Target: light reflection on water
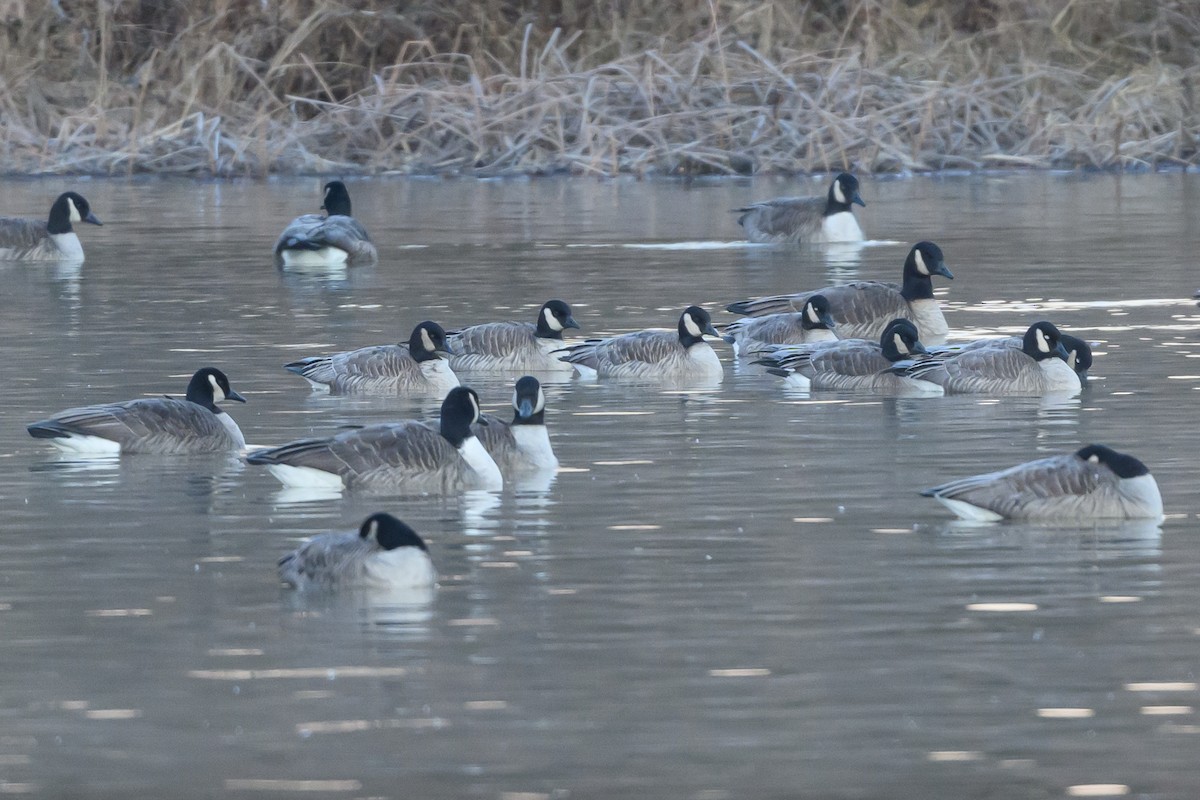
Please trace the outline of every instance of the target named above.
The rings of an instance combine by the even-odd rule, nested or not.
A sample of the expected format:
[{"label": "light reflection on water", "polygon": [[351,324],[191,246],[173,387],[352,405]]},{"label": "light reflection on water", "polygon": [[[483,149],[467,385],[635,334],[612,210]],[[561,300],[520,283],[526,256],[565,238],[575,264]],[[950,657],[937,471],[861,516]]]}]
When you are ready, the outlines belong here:
[{"label": "light reflection on water", "polygon": [[[352,182],[355,207],[381,247],[375,268],[277,273],[269,249],[285,221],[317,204],[320,180],[206,184],[173,181],[82,182],[106,227],[82,232],[89,260],[80,267],[2,264],[7,402],[0,409],[1,561],[0,789],[43,796],[129,794],[170,787],[172,796],[287,794],[446,798],[466,796],[821,797],[976,796],[1002,783],[1023,796],[1081,796],[1115,786],[1163,797],[1195,797],[1200,570],[1194,499],[1196,310],[1197,182],[1193,176],[996,176],[864,182],[866,247],[826,252],[738,245],[729,207],[799,190],[789,182]],[[1018,333],[1043,316],[1099,344],[1091,384],[1079,398],[881,398],[837,392],[791,393],[752,365],[731,365],[719,390],[688,392],[566,380],[547,385],[547,419],[563,469],[529,486],[449,498],[288,495],[266,472],[227,457],[63,461],[26,436],[23,425],[67,405],[180,391],[200,363],[220,365],[250,403],[231,409],[251,442],[264,446],[356,424],[434,414],[437,403],[317,395],[281,365],[304,355],[401,340],[426,317],[450,328],[495,318],[529,319],[546,298],[569,299],[585,335],[673,325],[680,308],[860,278],[897,280],[909,243],[923,237],[941,244],[957,279],[938,285],[953,330],[964,337]],[[1165,523],[1066,528],[955,523],[916,489],[1094,441],[1135,452],[1155,469],[1170,516]],[[310,534],[351,527],[383,507],[427,537],[441,580],[433,594],[298,597],[275,586],[274,561]],[[62,186],[59,181],[11,183],[6,205],[33,215]],[[501,376],[470,377],[488,411],[506,413],[512,382]]]}]

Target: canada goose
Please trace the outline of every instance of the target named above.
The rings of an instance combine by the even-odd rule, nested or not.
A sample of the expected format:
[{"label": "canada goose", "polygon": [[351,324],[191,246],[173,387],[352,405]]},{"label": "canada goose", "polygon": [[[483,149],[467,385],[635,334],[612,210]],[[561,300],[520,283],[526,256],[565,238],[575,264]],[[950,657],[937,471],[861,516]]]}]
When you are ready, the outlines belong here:
[{"label": "canada goose", "polygon": [[309,357],[285,365],[285,369],[304,377],[313,387],[339,394],[435,395],[442,396],[450,389],[460,384],[458,379],[443,356],[453,354],[447,344],[445,330],[435,322],[423,321],[414,328],[407,344],[373,346],[321,357]]},{"label": "canada goose", "polygon": [[275,244],[274,250],[276,262],[285,266],[325,266],[347,264],[368,264],[377,261],[377,251],[361,223],[352,216],[350,198],[344,182],[332,181],[325,184],[322,208],[328,215],[308,214],[296,218],[286,227]]},{"label": "canada goose", "polygon": [[933,242],[922,241],[912,247],[905,261],[902,285],[876,281],[857,281],[796,294],[772,296],[733,303],[725,307],[731,312],[753,317],[791,311],[800,311],[808,298],[819,293],[829,300],[831,316],[838,322],[835,332],[840,339],[855,338],[876,339],[891,320],[898,318],[909,319],[915,323],[925,344],[940,344],[946,341],[948,327],[933,294],[931,275],[939,275],[953,280],[953,276],[945,265],[942,250]]},{"label": "canada goose", "polygon": [[440,428],[415,420],[373,425],[346,431],[331,437],[300,440],[277,447],[253,452],[247,458],[248,463],[265,465],[285,486],[325,490],[355,489],[404,491],[414,493],[450,493],[471,489],[501,489],[503,480],[496,463],[472,432],[471,425],[479,420],[479,403],[475,390],[460,386],[450,390],[441,406]]},{"label": "canada goose", "polygon": [[52,205],[46,222],[13,217],[0,217],[0,260],[59,261],[83,261],[84,255],[83,248],[72,226],[73,222],[83,222],[96,225],[102,225],[101,221],[94,215],[87,200],[76,192],[67,192],[60,195]]},{"label": "canada goose", "polygon": [[591,339],[564,349],[563,360],[574,365],[582,377],[606,377],[666,381],[692,381],[719,382],[723,377],[723,367],[715,352],[703,338],[705,334],[718,336],[707,311],[697,306],[689,306],[680,316],[676,332],[661,330],[645,330],[599,339]]},{"label": "canada goose", "polygon": [[964,520],[993,521],[1003,519],[1043,520],[1050,519],[1163,519],[1163,506],[1157,483],[1144,463],[1132,456],[1116,452],[1106,446],[1093,444],[1068,455],[1058,455],[1021,464],[1005,470],[960,479],[920,492],[924,496],[932,496]]},{"label": "canada goose", "polygon": [[841,340],[813,345],[779,345],[762,352],[763,357],[753,363],[769,366],[771,373],[785,377],[789,384],[804,389],[864,389],[883,392],[941,394],[941,387],[889,372],[892,363],[927,351],[919,340],[916,327],[907,319],[895,319],[885,328],[878,343],[860,339]]},{"label": "canada goose", "polygon": [[834,330],[836,325],[829,311],[829,301],[822,295],[817,293],[806,300],[800,312],[787,312],[759,317],[749,317],[738,320],[726,326],[722,338],[733,345],[736,356],[743,357],[750,356],[765,345],[776,344],[805,344],[837,340]]},{"label": "canada goose", "polygon": [[573,318],[570,306],[562,300],[552,299],[541,305],[535,322],[506,321],[474,325],[448,333],[448,340],[456,351],[451,360],[451,367],[457,371],[525,372],[569,372],[571,368],[559,361],[554,351],[562,347],[563,331],[567,329],[578,329],[579,325]]},{"label": "canada goose", "polygon": [[[1060,331],[1059,338],[1067,353],[1067,363],[1077,374],[1083,387],[1087,385],[1088,373],[1093,363],[1093,351],[1086,341]],[[1024,336],[1008,336],[1002,337],[982,339],[960,344],[948,344],[930,348],[930,352],[935,355],[950,354],[988,347],[1006,347],[1021,350],[1024,345]]]},{"label": "canada goose", "polygon": [[733,211],[742,213],[737,222],[744,228],[748,241],[759,243],[809,243],[862,242],[863,234],[852,212],[852,204],[866,205],[859,193],[859,181],[850,173],[841,173],[832,181],[826,196],[780,198],[751,204]]},{"label": "canada goose", "polygon": [[207,367],[197,371],[189,381],[185,399],[161,398],[143,398],[123,402],[68,409],[49,418],[29,425],[27,429],[34,438],[44,439],[64,451],[81,454],[112,455],[124,453],[184,454],[221,452],[245,447],[245,440],[235,421],[215,404],[223,400],[245,402],[244,398],[231,388],[227,376],[218,369]]},{"label": "canada goose", "polygon": [[487,414],[487,427],[476,427],[474,432],[505,475],[511,476],[515,472],[557,469],[558,461],[553,452],[545,423],[545,395],[538,380],[531,376],[524,376],[516,382],[512,402],[514,416],[511,423]]},{"label": "canada goose", "polygon": [[1051,393],[1078,393],[1081,388],[1080,377],[1067,363],[1068,353],[1061,343],[1058,329],[1049,322],[1043,321],[1031,325],[1022,338],[1022,348],[1003,346],[977,346],[954,353],[935,355],[907,364],[898,364],[893,369],[898,373],[942,386],[947,393],[973,393],[1041,395]]},{"label": "canada goose", "polygon": [[291,588],[302,590],[329,590],[348,585],[396,588],[432,586],[436,579],[436,572],[423,539],[410,527],[390,514],[377,512],[366,519],[358,531],[332,532],[315,536],[278,561],[278,573],[282,582]]}]

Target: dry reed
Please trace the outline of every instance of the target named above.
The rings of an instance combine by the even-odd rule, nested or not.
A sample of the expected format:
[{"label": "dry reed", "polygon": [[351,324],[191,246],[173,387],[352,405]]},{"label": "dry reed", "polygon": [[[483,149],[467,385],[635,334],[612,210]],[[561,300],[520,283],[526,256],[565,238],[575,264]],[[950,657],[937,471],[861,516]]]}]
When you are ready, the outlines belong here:
[{"label": "dry reed", "polygon": [[634,174],[917,170],[988,166],[1134,167],[1197,163],[1194,87],[1200,50],[1200,1],[1038,0],[812,0],[616,0],[605,4],[558,0],[417,0],[400,13],[385,0],[93,0],[0,0],[0,155],[9,173],[110,173],[135,171],[222,175],[280,173]]}]

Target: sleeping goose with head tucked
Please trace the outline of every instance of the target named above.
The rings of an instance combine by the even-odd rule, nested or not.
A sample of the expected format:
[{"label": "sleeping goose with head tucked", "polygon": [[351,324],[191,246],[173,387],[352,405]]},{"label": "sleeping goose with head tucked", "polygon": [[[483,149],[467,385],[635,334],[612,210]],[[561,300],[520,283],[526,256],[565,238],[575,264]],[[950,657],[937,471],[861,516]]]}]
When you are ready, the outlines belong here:
[{"label": "sleeping goose with head tucked", "polygon": [[815,294],[821,294],[828,300],[830,313],[837,323],[835,333],[841,339],[858,338],[875,340],[892,320],[899,318],[909,319],[917,326],[922,342],[928,345],[945,343],[948,333],[948,326],[933,293],[932,276],[937,275],[952,279],[953,275],[945,265],[942,251],[935,243],[924,241],[912,246],[904,263],[902,284],[876,281],[857,281],[796,294],[771,296],[728,304],[726,310],[754,318],[777,313],[802,311],[806,301]]},{"label": "sleeping goose with head tucked", "polygon": [[343,587],[395,588],[431,587],[436,580],[436,573],[425,542],[412,528],[390,514],[376,513],[367,518],[357,531],[325,533],[313,537],[297,549],[278,561],[278,575],[287,587],[303,591],[330,591]]},{"label": "sleeping goose with head tucked", "polygon": [[331,181],[324,185],[324,199],[321,207],[327,215],[309,214],[298,217],[288,224],[276,242],[274,249],[276,263],[285,266],[331,266],[375,263],[378,257],[376,249],[363,225],[352,216],[351,203],[347,188],[342,181]]}]

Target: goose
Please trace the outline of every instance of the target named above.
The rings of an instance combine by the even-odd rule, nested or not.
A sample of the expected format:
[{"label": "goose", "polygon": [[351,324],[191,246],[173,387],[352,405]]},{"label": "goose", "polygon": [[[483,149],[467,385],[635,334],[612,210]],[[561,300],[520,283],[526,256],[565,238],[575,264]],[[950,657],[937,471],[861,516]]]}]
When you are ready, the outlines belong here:
[{"label": "goose", "polygon": [[52,205],[46,222],[13,217],[0,217],[0,260],[49,261],[82,261],[84,256],[83,248],[71,223],[82,222],[100,226],[102,223],[91,210],[88,201],[78,193],[70,191],[60,195]]},{"label": "goose", "polygon": [[352,216],[350,198],[344,182],[332,181],[325,184],[322,208],[328,215],[308,214],[295,218],[284,230],[276,242],[274,250],[276,263],[285,266],[330,266],[346,264],[370,264],[378,260],[377,251],[361,223]]},{"label": "goose", "polygon": [[864,389],[883,392],[941,394],[943,390],[937,385],[889,372],[893,363],[928,351],[919,340],[916,326],[906,319],[895,319],[885,328],[878,343],[860,339],[850,339],[812,345],[781,345],[764,352],[763,357],[753,363],[769,366],[768,372],[785,377],[790,385],[803,389]]},{"label": "goose", "polygon": [[457,371],[535,372],[570,372],[571,367],[562,363],[553,352],[562,346],[563,330],[580,328],[573,318],[570,306],[562,300],[552,299],[543,304],[539,310],[535,322],[512,321],[478,324],[450,333],[448,339],[456,353],[451,360],[451,367]]},{"label": "goose", "polygon": [[734,313],[755,317],[784,312],[802,310],[805,302],[815,294],[824,294],[830,305],[830,313],[838,322],[835,332],[839,338],[855,338],[876,339],[891,320],[904,317],[915,323],[925,344],[940,344],[946,341],[948,328],[941,310],[933,295],[931,275],[939,275],[953,280],[953,275],[945,265],[942,250],[933,242],[921,241],[911,248],[905,261],[902,285],[877,281],[857,281],[796,294],[771,296],[728,304],[725,308]]},{"label": "goose", "polygon": [[562,359],[575,367],[582,377],[603,377],[666,381],[692,381],[719,382],[723,377],[723,366],[710,345],[703,338],[705,334],[719,336],[707,311],[697,306],[689,306],[680,316],[676,332],[656,329],[638,331],[600,339],[591,339],[564,349]]},{"label": "goose", "polygon": [[[1067,353],[1067,363],[1077,374],[1083,387],[1087,385],[1089,371],[1093,363],[1093,352],[1088,342],[1060,331],[1059,338]],[[949,354],[990,347],[1003,347],[1022,349],[1024,345],[1024,336],[1009,336],[975,340],[967,343],[942,345],[928,348],[933,355]]]},{"label": "goose", "polygon": [[1061,342],[1057,328],[1049,322],[1041,321],[1030,326],[1024,335],[1020,349],[1002,344],[998,346],[977,346],[957,352],[931,356],[925,359],[895,365],[894,371],[905,376],[937,384],[948,393],[969,393],[1042,395],[1050,393],[1078,393],[1081,389],[1081,378],[1067,363],[1068,354]]},{"label": "goose", "polygon": [[305,378],[315,390],[325,390],[339,394],[433,395],[441,396],[460,383],[444,356],[451,354],[443,328],[435,322],[423,321],[414,328],[406,344],[372,346],[326,356],[310,357],[286,364],[284,368]]},{"label": "goose", "polygon": [[921,495],[935,498],[962,519],[973,521],[1075,519],[1163,519],[1163,506],[1157,483],[1143,462],[1130,455],[1119,453],[1103,445],[1091,444],[1073,453],[1035,460],[1000,471],[959,479],[922,491]]},{"label": "goose", "polygon": [[812,243],[863,242],[863,234],[852,212],[852,204],[866,205],[859,193],[859,182],[852,174],[842,172],[833,179],[826,196],[780,198],[751,204],[733,211],[741,214],[737,221],[743,228],[749,241],[757,243]]},{"label": "goose", "polygon": [[734,346],[735,356],[749,356],[769,344],[803,344],[837,340],[834,331],[836,324],[829,312],[829,302],[822,294],[816,294],[806,300],[800,312],[787,312],[759,317],[749,317],[738,320],[726,326],[722,338]]},{"label": "goose", "polygon": [[221,452],[240,449],[245,446],[245,440],[235,421],[216,404],[224,400],[246,402],[244,397],[232,390],[227,376],[217,368],[205,367],[195,372],[188,384],[185,399],[161,398],[144,398],[121,402],[68,409],[26,427],[33,438],[46,440],[63,451],[77,454],[114,455],[121,453],[185,454]]},{"label": "goose", "polygon": [[478,395],[471,388],[460,386],[450,390],[441,404],[440,427],[414,420],[372,425],[345,431],[331,437],[299,440],[273,448],[255,451],[246,458],[248,463],[265,465],[287,487],[323,490],[356,489],[444,494],[473,489],[499,490],[503,481],[499,468],[472,431],[471,425],[480,420]]},{"label": "goose", "polygon": [[476,427],[473,431],[505,475],[526,471],[555,470],[558,465],[545,424],[545,396],[539,381],[534,376],[525,376],[516,381],[512,402],[514,416],[511,424],[491,415],[486,415],[487,427]]},{"label": "goose", "polygon": [[436,572],[424,540],[408,525],[388,513],[376,513],[368,517],[357,531],[334,532],[317,535],[278,561],[278,573],[282,583],[292,589],[326,591],[345,586],[404,588],[432,586],[436,580]]}]

